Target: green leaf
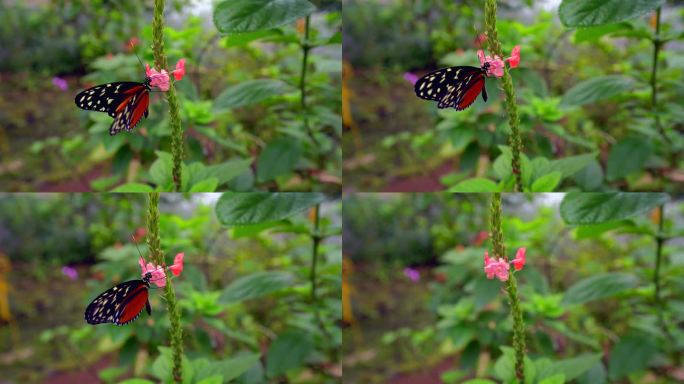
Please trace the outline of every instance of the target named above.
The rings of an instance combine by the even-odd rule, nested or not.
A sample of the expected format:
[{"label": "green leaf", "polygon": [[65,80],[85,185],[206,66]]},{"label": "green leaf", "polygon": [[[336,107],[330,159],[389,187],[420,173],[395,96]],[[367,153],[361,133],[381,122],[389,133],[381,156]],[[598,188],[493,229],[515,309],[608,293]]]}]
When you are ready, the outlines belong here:
[{"label": "green leaf", "polygon": [[500,190],[499,186],[495,182],[488,179],[482,178],[472,178],[460,182],[454,186],[449,189],[449,192],[462,193],[474,193],[495,192],[499,192]]},{"label": "green leaf", "polygon": [[593,160],[594,162],[598,153],[590,153],[592,154],[587,154],[567,157],[551,161],[548,163],[545,173],[556,171],[560,171],[563,179],[575,174],[589,165]]},{"label": "green leaf", "polygon": [[216,5],[214,11],[213,18],[216,28],[223,33],[236,33],[251,32],[265,29],[269,29],[291,23],[299,19],[307,16],[315,11],[316,7],[306,0],[226,0]]},{"label": "green leaf", "polygon": [[267,355],[267,376],[274,378],[291,370],[302,366],[306,358],[313,351],[313,343],[308,333],[304,333],[300,331],[289,331],[280,335],[270,346]]},{"label": "green leaf", "polygon": [[211,177],[209,178],[198,182],[192,186],[189,192],[191,193],[206,192],[212,192],[216,191],[216,189],[219,183],[218,179],[215,177]]},{"label": "green leaf", "polygon": [[603,183],[604,176],[601,166],[597,160],[592,160],[588,165],[574,175],[573,174],[573,178],[578,185],[582,190],[586,192],[596,190],[600,188]]},{"label": "green leaf", "polygon": [[531,192],[552,192],[557,187],[561,180],[562,175],[560,171],[555,171],[542,176],[534,181],[531,187]]},{"label": "green leaf", "polygon": [[260,353],[241,353],[235,357],[219,361],[209,361],[205,358],[198,359],[193,361],[193,367],[196,373],[196,380],[206,380],[211,379],[216,376],[222,376],[222,383],[226,383],[242,375],[255,365],[259,363]]},{"label": "green leaf", "polygon": [[554,362],[553,362],[546,366],[538,372],[538,379],[550,378],[562,373],[567,381],[573,380],[589,370],[598,362],[602,359],[602,354],[585,354],[579,356]]},{"label": "green leaf", "polygon": [[[164,382],[172,382],[172,369],[173,365],[172,360],[172,350],[167,347],[159,347],[160,354],[154,362],[152,366],[152,373],[156,377]],[[183,384],[192,382],[194,372],[191,365],[185,356],[182,356]]]},{"label": "green leaf", "polygon": [[258,159],[257,176],[257,180],[260,182],[271,180],[278,176],[288,174],[294,169],[302,154],[302,148],[300,142],[293,139],[283,137],[275,140],[267,144],[266,148],[261,152]]},{"label": "green leaf", "polygon": [[600,237],[604,233],[611,230],[624,227],[624,226],[628,225],[628,221],[611,221],[606,223],[584,225],[577,227],[576,232],[576,237],[578,240],[581,239],[593,238]]},{"label": "green leaf", "polygon": [[606,75],[592,78],[578,83],[565,93],[561,102],[560,106],[564,108],[574,107],[596,102],[602,100],[630,91],[633,87],[633,80],[628,77],[616,75]]},{"label": "green leaf", "polygon": [[129,183],[118,186],[110,192],[119,193],[139,193],[152,192],[154,189],[150,186],[146,184],[138,183]]},{"label": "green leaf", "polygon": [[253,159],[250,158],[246,159],[236,159],[230,160],[221,164],[207,166],[205,175],[208,177],[214,177],[218,179],[218,185],[222,185],[234,179],[239,176],[248,169],[252,163]]},{"label": "green leaf", "polygon": [[623,139],[612,146],[608,157],[606,175],[607,173],[607,180],[612,181],[620,179],[634,172],[640,171],[650,156],[651,154],[651,146],[649,141],[642,138],[631,137]]},{"label": "green leaf", "polygon": [[656,207],[669,201],[669,195],[662,193],[622,193],[618,192],[608,193],[580,193],[574,192],[566,195],[561,203],[560,208],[561,216],[566,223],[571,225],[594,224],[622,220],[634,216],[642,215],[649,212]]},{"label": "green leaf", "polygon": [[169,153],[161,151],[156,151],[158,158],[153,163],[150,168],[150,176],[152,180],[156,185],[165,189],[171,186],[173,182],[172,170],[173,168],[173,162],[172,155]]},{"label": "green leaf", "polygon": [[149,380],[136,378],[131,378],[133,379],[128,379],[120,382],[117,384],[155,384],[154,382]]},{"label": "green leaf", "polygon": [[215,375],[198,381],[197,380],[197,384],[221,384],[225,382],[223,376],[219,375]]},{"label": "green leaf", "polygon": [[538,384],[562,384],[566,383],[565,375],[561,374],[557,374],[538,381]]},{"label": "green leaf", "polygon": [[580,304],[595,300],[614,296],[628,290],[635,288],[638,283],[638,278],[632,274],[622,273],[603,273],[583,279],[576,283],[567,290],[563,299],[563,303],[567,305]]},{"label": "green leaf", "polygon": [[603,36],[610,34],[617,31],[622,31],[632,29],[632,26],[628,23],[622,23],[610,24],[592,27],[582,28],[578,29],[575,33],[574,38],[574,43],[591,42],[595,42]]},{"label": "green leaf", "polygon": [[248,225],[276,221],[298,214],[323,201],[325,197],[322,193],[276,193],[256,192],[244,193],[226,192],[220,198],[216,206],[216,213],[219,221],[223,226]]},{"label": "green leaf", "polygon": [[239,107],[255,104],[272,97],[284,94],[292,89],[289,85],[282,81],[269,79],[259,79],[247,81],[227,88],[214,100],[214,110],[218,112],[228,110]]},{"label": "green leaf", "polygon": [[567,27],[573,27],[592,26],[615,23],[639,17],[646,14],[664,4],[666,0],[563,0],[559,8],[559,16],[562,23]]},{"label": "green leaf", "polygon": [[621,378],[633,372],[639,371],[647,367],[651,359],[657,353],[657,348],[653,337],[639,333],[633,333],[622,337],[614,347],[610,355],[609,368],[609,377],[614,380]]},{"label": "green leaf", "polygon": [[289,288],[294,284],[295,278],[290,272],[270,271],[264,271],[255,273],[240,278],[234,281],[224,289],[219,301],[221,304],[233,303],[258,298]]},{"label": "green leaf", "polygon": [[605,384],[607,375],[606,370],[602,362],[598,362],[588,371],[580,377],[578,379],[578,384]]}]

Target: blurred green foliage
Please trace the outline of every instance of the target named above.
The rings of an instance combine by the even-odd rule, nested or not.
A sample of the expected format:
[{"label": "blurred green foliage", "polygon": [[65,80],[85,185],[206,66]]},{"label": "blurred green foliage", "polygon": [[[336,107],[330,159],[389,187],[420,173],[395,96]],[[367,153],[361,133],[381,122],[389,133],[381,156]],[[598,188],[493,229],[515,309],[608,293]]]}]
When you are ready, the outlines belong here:
[{"label": "blurred green foliage", "polygon": [[[652,4],[642,3],[650,10],[629,20],[577,29],[566,29],[558,19],[557,10],[535,2],[499,1],[497,26],[499,38],[507,55],[516,44],[521,46],[521,66],[511,71],[516,92],[525,152],[522,160],[526,191],[547,192],[572,188],[585,191],[619,190],[681,190],[674,170],[682,168],[681,106],[676,101],[682,98],[681,63],[684,54],[679,43],[684,36],[677,28],[682,8],[677,5],[664,5],[660,18],[660,36],[655,33],[656,20]],[[473,189],[472,177],[488,178],[498,190],[509,190],[511,186],[510,156],[502,146],[508,146],[508,126],[497,79],[487,79],[488,103],[479,99],[466,111],[438,110],[434,104],[417,98],[408,80],[439,67],[469,65],[478,66],[476,39],[483,29],[482,2],[416,1],[351,1],[345,2],[345,58],[351,65],[347,79],[352,120],[344,122],[353,129],[344,139],[344,151],[349,165],[344,177],[362,190],[436,190],[448,188],[455,192],[495,190],[480,183]],[[660,45],[656,75],[656,104],[652,105],[652,83],[654,41]],[[555,180],[556,165],[547,165],[555,160],[575,163]],[[619,2],[587,2],[588,6],[620,7]]]},{"label": "blurred green foliage", "polygon": [[[313,224],[306,211],[293,214],[269,225],[225,228],[216,220],[215,203],[218,196],[195,194],[188,197],[178,194],[163,194],[160,203],[160,232],[167,263],[179,252],[185,252],[185,267],[174,283],[181,312],[186,361],[184,371],[189,383],[198,383],[211,377],[219,377],[206,382],[269,383],[304,380],[314,383],[339,382],[341,333],[338,323],[341,318],[340,293],[341,282],[340,201],[329,200],[321,204],[320,232],[324,239],[319,247],[316,298],[311,297],[311,249]],[[2,367],[6,378],[23,382],[39,382],[56,369],[65,380],[75,381],[79,371],[88,366],[105,382],[118,382],[135,376],[141,382],[159,382],[169,375],[168,320],[166,308],[158,290],[150,289],[152,316],[145,314],[128,326],[118,327],[110,324],[91,326],[83,322],[83,310],[95,296],[114,285],[140,276],[139,255],[130,235],[143,236],[136,226],[145,220],[145,195],[115,194],[105,195],[79,195],[34,195],[4,196],[0,199],[3,218],[38,212],[33,223],[24,220],[25,227],[36,226],[20,239],[28,244],[2,250],[9,255],[16,273],[10,275],[10,283],[16,289],[9,295],[12,312],[19,325],[15,328],[0,326],[0,353],[16,362],[10,367]],[[35,244],[55,245],[60,235],[67,238],[58,250],[73,256],[49,261],[34,253]],[[71,281],[56,267],[59,263],[75,263],[79,277]],[[112,229],[106,238],[102,235],[94,236],[92,229],[110,225]],[[77,245],[67,237],[69,233],[80,236]],[[12,352],[31,349],[29,357]],[[144,256],[148,253],[143,238],[140,250]],[[37,206],[29,213],[26,206]]]},{"label": "blurred green foliage", "polygon": [[[527,196],[504,194],[503,231],[508,256],[512,258],[519,246],[527,248],[527,264],[516,274],[526,327],[531,383],[562,373],[566,382],[601,383],[623,380],[642,381],[649,377],[659,382],[673,381],[669,368],[678,366],[682,355],[684,302],[678,293],[684,285],[681,238],[684,234],[681,224],[684,207],[680,199],[666,204],[661,234],[665,240],[659,272],[660,298],[655,300],[656,232],[660,222],[657,210],[640,211],[626,200],[622,202],[623,209],[601,210],[602,205],[577,207],[579,199],[591,204],[588,194]],[[512,327],[506,295],[500,280],[487,280],[482,270],[484,250],[488,248],[487,225],[489,201],[482,195],[420,194],[358,195],[344,200],[344,256],[355,263],[347,277],[354,321],[345,330],[344,354],[353,362],[345,366],[345,381],[377,383],[395,380],[417,383],[422,377],[440,375],[443,382],[460,382],[477,377],[507,382],[513,368],[512,356],[508,356]],[[628,218],[620,217],[607,223],[573,226],[563,222],[559,213],[574,207],[595,220],[627,211],[638,213]],[[405,228],[410,228],[428,238],[422,248],[410,247]],[[660,194],[642,195],[637,205],[649,205],[648,199],[665,202]],[[403,269],[409,266],[419,273],[419,280],[410,279]],[[612,198],[631,200],[623,194]],[[396,223],[386,220],[394,215]]]},{"label": "blurred green foliage", "polygon": [[[196,16],[189,1],[181,0],[167,3],[164,43],[170,67],[183,57],[187,60],[187,75],[177,85],[186,140],[182,192],[270,189],[337,191],[341,182],[341,150],[337,144],[341,136],[340,98],[339,85],[341,77],[341,14],[339,1],[318,2],[321,7],[312,14],[308,41],[304,41],[303,19],[270,29],[241,34],[220,34],[208,19],[211,15]],[[144,63],[152,63],[151,36],[151,2],[127,1],[121,2],[66,0],[55,0],[52,7],[13,5],[1,17],[8,17],[0,41],[6,41],[0,53],[7,56],[8,81],[17,86],[0,94],[0,180],[11,190],[111,190],[123,185],[118,192],[168,190],[170,137],[165,103],[159,93],[152,93],[149,117],[132,133],[110,137],[107,131],[112,121],[107,115],[77,110],[70,98],[80,89],[110,81],[141,81],[144,73],[130,45],[134,41],[136,51]],[[300,98],[300,81],[302,66],[302,47],[310,45],[305,85],[308,107],[303,111]],[[21,28],[38,27],[13,39],[15,20],[21,20]],[[51,82],[56,74],[66,80],[67,91],[61,91]],[[279,85],[263,90],[263,83]],[[69,48],[61,47],[61,38]],[[29,100],[19,105],[16,100]]]}]

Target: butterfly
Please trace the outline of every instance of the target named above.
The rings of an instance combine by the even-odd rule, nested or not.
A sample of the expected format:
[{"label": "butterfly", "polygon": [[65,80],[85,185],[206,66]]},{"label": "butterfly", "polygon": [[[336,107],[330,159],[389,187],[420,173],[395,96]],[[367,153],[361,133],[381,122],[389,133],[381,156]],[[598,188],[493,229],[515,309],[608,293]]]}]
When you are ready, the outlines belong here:
[{"label": "butterfly", "polygon": [[152,272],[146,272],[141,280],[132,280],[121,283],[100,294],[89,304],[85,311],[85,320],[90,324],[98,324],[111,322],[117,325],[124,325],[130,323],[138,317],[144,306],[149,316],[151,313],[151,307],[149,301],[149,289],[152,276]]},{"label": "butterfly", "polygon": [[485,86],[485,79],[489,74],[490,62],[485,62],[481,68],[468,66],[459,66],[440,69],[432,72],[422,77],[415,83],[414,90],[417,96],[423,99],[439,101],[438,108],[454,108],[459,111],[468,108],[475,100],[480,93],[482,93],[482,99],[486,102],[488,97]]},{"label": "butterfly", "polygon": [[114,82],[100,85],[87,89],[80,93],[75,98],[75,103],[80,109],[107,112],[114,120],[109,130],[110,135],[115,135],[123,130],[131,132],[140,121],[143,115],[147,118],[150,98],[150,87],[151,79],[148,75],[142,83],[136,82]]}]

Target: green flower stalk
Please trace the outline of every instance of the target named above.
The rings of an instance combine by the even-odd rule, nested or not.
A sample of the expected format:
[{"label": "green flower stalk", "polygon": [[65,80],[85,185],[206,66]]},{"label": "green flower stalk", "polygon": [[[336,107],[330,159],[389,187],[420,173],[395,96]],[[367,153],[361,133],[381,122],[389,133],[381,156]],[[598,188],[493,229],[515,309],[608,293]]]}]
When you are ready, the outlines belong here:
[{"label": "green flower stalk", "polygon": [[[513,345],[515,352],[515,369],[517,378],[522,384],[525,380],[524,373],[524,359],[526,346],[525,335],[525,331],[520,301],[517,290],[517,283],[514,273],[510,273],[506,282],[506,289],[509,299],[509,303],[513,320]],[[502,213],[501,204],[501,194],[496,192],[493,196],[490,208],[490,234],[493,246],[494,255],[494,259],[497,260],[506,256],[501,222]]]},{"label": "green flower stalk", "polygon": [[[509,144],[512,149],[512,171],[515,177],[515,191],[522,191],[523,189],[520,155],[523,151],[523,146],[519,128],[519,119],[515,93],[511,76],[508,69],[504,65],[504,74],[502,78],[505,95],[505,104],[509,119],[508,120],[511,131],[509,138]],[[496,27],[496,17],[497,5],[496,0],[486,0],[485,5],[485,26],[490,49],[496,56],[504,57],[502,49],[498,37],[498,33]]]},{"label": "green flower stalk", "polygon": [[[175,295],[171,281],[167,272],[166,277],[166,284],[164,288],[164,294],[167,305],[167,310],[171,326],[170,331],[170,335],[173,365],[172,372],[174,382],[181,383],[183,375],[182,368],[183,345],[182,342],[182,329],[180,325],[180,314],[177,305]],[[147,240],[147,243],[149,251],[150,257],[156,265],[166,265],[160,243],[159,228],[159,193],[155,192],[148,194]]]},{"label": "green flower stalk", "polygon": [[[175,191],[180,191],[181,187],[182,173],[182,160],[184,156],[183,131],[181,124],[180,113],[180,109],[173,82],[170,82],[168,92],[166,93],[169,106],[172,135],[172,145],[173,167],[172,173],[175,189]],[[155,66],[161,70],[167,68],[167,60],[164,51],[163,33],[164,27],[163,17],[165,2],[164,0],[154,0],[153,29],[153,50]]]}]

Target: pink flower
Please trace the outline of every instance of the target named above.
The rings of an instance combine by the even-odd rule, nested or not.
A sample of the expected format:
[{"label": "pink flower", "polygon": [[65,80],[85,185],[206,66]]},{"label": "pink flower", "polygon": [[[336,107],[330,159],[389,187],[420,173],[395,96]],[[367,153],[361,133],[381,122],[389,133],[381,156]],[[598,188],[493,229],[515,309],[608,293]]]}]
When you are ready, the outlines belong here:
[{"label": "pink flower", "polygon": [[416,74],[409,72],[405,72],[403,76],[405,80],[409,81],[412,85],[415,85],[419,78]]},{"label": "pink flower", "polygon": [[484,270],[488,279],[492,279],[496,276],[499,280],[503,281],[507,281],[509,276],[509,265],[504,259],[500,258],[498,260],[494,259],[490,259],[486,250],[485,253],[485,263]]},{"label": "pink flower", "polygon": [[176,65],[176,69],[172,72],[176,81],[178,81],[182,79],[185,74],[185,59],[180,59]]},{"label": "pink flower", "polygon": [[168,91],[169,87],[169,77],[168,73],[164,68],[160,72],[153,68],[150,68],[149,64],[146,64],[146,74],[150,79],[150,86],[156,87],[163,91]]},{"label": "pink flower", "polygon": [[406,267],[403,272],[405,276],[415,283],[419,281],[420,279],[420,272],[414,268]]},{"label": "pink flower", "polygon": [[504,61],[496,55],[494,57],[486,56],[483,50],[478,50],[477,52],[481,67],[487,67],[487,76],[503,77]]},{"label": "pink flower", "polygon": [[516,68],[519,64],[520,60],[520,46],[516,45],[513,49],[510,57],[504,60],[508,62],[510,67],[512,68]]},{"label": "pink flower", "polygon": [[519,248],[517,251],[515,259],[512,262],[516,271],[518,271],[522,269],[524,265],[526,260],[525,256],[526,250],[526,248]]},{"label": "pink flower", "polygon": [[164,287],[166,284],[166,276],[164,268],[160,266],[157,266],[152,263],[147,263],[146,266],[143,259],[139,257],[139,264],[141,268],[142,272],[143,278],[148,272],[152,274],[149,282],[158,286],[159,287]]},{"label": "pink flower", "polygon": [[179,253],[175,256],[174,260],[174,264],[168,267],[170,269],[174,276],[179,276],[181,273],[183,269],[183,263],[184,253]]}]

